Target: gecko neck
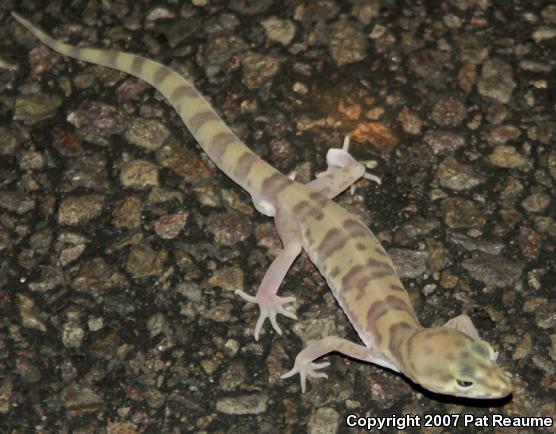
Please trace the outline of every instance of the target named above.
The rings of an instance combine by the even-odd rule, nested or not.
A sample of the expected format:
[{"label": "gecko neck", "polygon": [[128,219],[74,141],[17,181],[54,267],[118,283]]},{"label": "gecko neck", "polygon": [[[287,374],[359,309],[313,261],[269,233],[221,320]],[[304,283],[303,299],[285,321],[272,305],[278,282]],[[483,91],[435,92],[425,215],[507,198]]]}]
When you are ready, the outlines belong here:
[{"label": "gecko neck", "polygon": [[411,374],[413,370],[410,363],[411,343],[411,338],[416,334],[425,329],[417,323],[418,322],[412,323],[401,322],[390,327],[390,342],[388,346],[388,351],[390,356],[395,362],[399,369],[411,378]]}]

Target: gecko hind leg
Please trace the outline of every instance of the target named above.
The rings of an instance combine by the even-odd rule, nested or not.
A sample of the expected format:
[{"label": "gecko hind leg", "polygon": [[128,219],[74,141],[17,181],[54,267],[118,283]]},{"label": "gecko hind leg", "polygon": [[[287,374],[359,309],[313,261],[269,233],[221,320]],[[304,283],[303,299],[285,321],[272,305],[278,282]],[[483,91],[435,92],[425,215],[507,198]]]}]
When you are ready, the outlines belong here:
[{"label": "gecko hind leg", "polygon": [[462,314],[446,322],[443,326],[457,330],[463,333],[476,340],[480,339],[479,334],[471,319],[468,315]]},{"label": "gecko hind leg", "polygon": [[396,366],[376,348],[360,345],[336,336],[329,336],[310,344],[298,354],[295,360],[294,367],[289,371],[281,376],[282,379],[288,378],[296,374],[300,374],[300,381],[303,394],[306,388],[306,379],[312,377],[317,377],[328,378],[325,373],[316,371],[329,365],[329,362],[314,363],[315,360],[331,352],[337,352],[356,359],[376,364],[394,371],[399,372]]},{"label": "gecko hind leg", "polygon": [[319,173],[315,179],[306,185],[316,191],[331,199],[337,196],[349,187],[353,188],[353,184],[362,177],[380,184],[381,180],[376,176],[366,172],[366,169],[374,167],[370,163],[366,163],[355,160],[349,152],[349,136],[346,136],[342,148],[330,148],[327,153],[326,159],[328,167],[326,171]]},{"label": "gecko hind leg", "polygon": [[255,340],[258,340],[261,328],[266,318],[270,320],[271,325],[278,334],[281,334],[281,330],[276,320],[276,316],[280,314],[292,319],[297,319],[296,315],[286,310],[283,305],[295,301],[295,297],[279,297],[277,294],[279,287],[291,265],[300,253],[302,249],[302,238],[299,226],[295,220],[289,216],[286,212],[278,211],[275,218],[276,229],[283,245],[283,248],[267,270],[259,287],[255,296],[248,295],[243,290],[236,290],[235,293],[239,295],[248,302],[258,304],[260,310],[260,314],[256,324],[254,334]]}]

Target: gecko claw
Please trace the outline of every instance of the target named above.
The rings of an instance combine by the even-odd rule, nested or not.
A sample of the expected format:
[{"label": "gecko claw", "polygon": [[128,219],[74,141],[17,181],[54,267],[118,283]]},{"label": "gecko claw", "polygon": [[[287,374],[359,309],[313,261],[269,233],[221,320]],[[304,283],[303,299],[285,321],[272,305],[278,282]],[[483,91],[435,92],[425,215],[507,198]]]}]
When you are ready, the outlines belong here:
[{"label": "gecko claw", "polygon": [[247,301],[258,305],[260,310],[260,314],[257,321],[254,332],[254,337],[256,341],[258,341],[259,335],[266,318],[268,318],[274,330],[280,335],[282,334],[281,330],[277,322],[276,317],[279,314],[292,319],[296,320],[297,316],[284,308],[283,305],[287,303],[291,303],[295,301],[295,297],[280,297],[275,294],[269,295],[266,294],[254,296],[249,295],[241,290],[237,290],[234,292]]},{"label": "gecko claw", "polygon": [[371,173],[367,172],[365,172],[363,176],[363,178],[376,183],[379,185],[383,184],[382,183],[382,180],[377,176]]},{"label": "gecko claw", "polygon": [[305,393],[306,387],[306,382],[307,378],[328,378],[328,374],[321,372],[317,372],[316,370],[324,368],[330,365],[330,362],[325,362],[317,363],[306,360],[297,356],[293,369],[280,376],[281,379],[285,379],[293,376],[299,373],[300,377],[300,382],[302,393]]}]

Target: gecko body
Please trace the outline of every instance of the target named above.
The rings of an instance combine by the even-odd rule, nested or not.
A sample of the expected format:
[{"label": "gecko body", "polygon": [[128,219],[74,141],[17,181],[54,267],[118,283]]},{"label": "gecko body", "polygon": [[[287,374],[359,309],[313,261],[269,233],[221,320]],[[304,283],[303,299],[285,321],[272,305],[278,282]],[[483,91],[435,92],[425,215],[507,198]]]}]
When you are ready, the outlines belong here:
[{"label": "gecko body", "polygon": [[328,364],[313,362],[324,355],[335,351],[400,372],[414,382],[434,392],[474,398],[501,398],[512,391],[508,376],[495,363],[496,355],[490,345],[481,339],[468,316],[462,315],[449,321],[441,327],[424,328],[420,325],[406,292],[387,253],[373,234],[359,219],[331,200],[365,175],[365,166],[351,157],[346,146],[341,149],[331,148],[327,155],[328,169],[323,175],[306,184],[293,181],[257,156],[235,135],[191,82],[169,68],[155,61],[129,53],[71,46],[51,37],[17,14],[11,14],[47,46],[70,57],[127,72],[151,84],[170,102],[198,143],[220,169],[249,193],[257,210],[274,218],[283,247],[268,269],[255,296],[236,291],[242,297],[259,305],[260,313],[254,332],[256,340],[267,317],[276,331],[281,333],[275,317],[279,314],[295,319],[295,315],[282,306],[293,301],[294,297],[279,297],[276,292],[290,267],[303,248],[325,278],[335,297],[365,345],[360,345],[335,336],[329,336],[312,343],[297,355],[293,369],[282,377],[300,374],[302,391],[307,377],[321,377],[326,375],[317,371]]}]

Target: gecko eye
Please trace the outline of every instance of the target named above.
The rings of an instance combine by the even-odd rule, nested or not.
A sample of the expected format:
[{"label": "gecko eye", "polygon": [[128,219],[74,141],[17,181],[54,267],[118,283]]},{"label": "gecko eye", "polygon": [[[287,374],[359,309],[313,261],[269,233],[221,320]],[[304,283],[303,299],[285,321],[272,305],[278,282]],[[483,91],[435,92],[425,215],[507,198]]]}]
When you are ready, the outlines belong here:
[{"label": "gecko eye", "polygon": [[460,380],[456,380],[457,385],[462,388],[468,388],[472,386],[473,384],[473,382]]}]

